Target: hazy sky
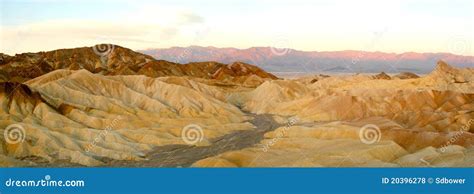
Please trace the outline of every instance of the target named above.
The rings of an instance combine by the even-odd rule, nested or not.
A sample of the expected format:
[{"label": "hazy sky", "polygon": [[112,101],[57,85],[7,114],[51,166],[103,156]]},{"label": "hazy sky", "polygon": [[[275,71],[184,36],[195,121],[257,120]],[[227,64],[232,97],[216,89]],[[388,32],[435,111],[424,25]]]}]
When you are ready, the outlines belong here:
[{"label": "hazy sky", "polygon": [[112,43],[134,49],[155,48],[196,45],[207,46],[246,48],[254,46],[267,46],[319,51],[350,50],[384,51],[397,53],[410,51],[423,52],[448,52],[465,55],[473,55],[474,31],[474,4],[472,0],[411,0],[391,1],[369,0],[324,0],[320,1],[286,0],[237,0],[233,1],[211,0],[128,1],[124,0],[109,1],[89,0],[1,0],[1,17],[0,52],[10,54],[84,46],[91,46],[98,43]]}]

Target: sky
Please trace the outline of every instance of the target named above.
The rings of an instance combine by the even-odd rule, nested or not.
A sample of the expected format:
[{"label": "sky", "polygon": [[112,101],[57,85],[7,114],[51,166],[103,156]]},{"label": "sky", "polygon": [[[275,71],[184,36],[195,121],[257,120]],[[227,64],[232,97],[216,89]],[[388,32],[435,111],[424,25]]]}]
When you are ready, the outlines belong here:
[{"label": "sky", "polygon": [[0,0],[0,52],[12,55],[17,53],[45,51],[63,48],[90,46],[101,43],[112,43],[136,50],[140,49],[195,45],[204,46],[246,48],[258,46],[267,46],[279,48],[290,48],[307,51],[329,51],[352,50],[377,51],[401,53],[406,52],[447,52],[463,55],[474,55],[474,0],[400,0],[396,1],[364,0],[223,0],[157,0],[153,1],[133,0]]}]

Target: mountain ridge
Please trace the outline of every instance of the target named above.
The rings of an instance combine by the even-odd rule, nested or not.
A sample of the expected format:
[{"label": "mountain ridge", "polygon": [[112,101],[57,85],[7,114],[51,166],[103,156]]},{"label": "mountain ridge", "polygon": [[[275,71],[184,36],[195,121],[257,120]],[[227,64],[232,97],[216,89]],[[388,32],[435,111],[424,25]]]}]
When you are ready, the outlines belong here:
[{"label": "mountain ridge", "polygon": [[84,69],[92,73],[96,73],[106,75],[145,75],[151,77],[176,76],[187,76],[211,79],[215,79],[223,81],[236,79],[246,81],[242,77],[246,77],[254,75],[263,79],[277,79],[277,77],[263,70],[256,66],[241,62],[234,62],[227,64],[210,61],[202,62],[194,62],[183,64],[175,63],[164,60],[157,60],[152,57],[121,46],[109,44],[101,44],[90,47],[82,47],[67,49],[61,49],[45,52],[16,54],[15,56],[11,56],[3,54],[0,55],[0,80],[4,80],[22,82],[41,76],[55,70],[62,69],[77,70]]},{"label": "mountain ridge", "polygon": [[465,56],[448,53],[433,53],[429,52],[425,53],[410,52],[400,53],[389,53],[377,51],[373,52],[352,50],[336,51],[303,51],[292,49],[265,47],[253,47],[245,49],[240,49],[229,47],[221,48],[210,46],[205,47],[199,46],[190,46],[188,47],[177,47],[137,50],[137,51],[151,56],[155,58],[184,63],[191,61],[215,61],[223,63],[228,63],[232,61],[241,61],[247,63],[255,64],[267,71],[272,72],[306,72],[310,73],[317,72],[356,73],[378,73],[383,71],[390,73],[398,73],[408,71],[420,74],[425,74],[432,71],[437,61],[442,60],[456,67],[474,67],[474,56]]}]

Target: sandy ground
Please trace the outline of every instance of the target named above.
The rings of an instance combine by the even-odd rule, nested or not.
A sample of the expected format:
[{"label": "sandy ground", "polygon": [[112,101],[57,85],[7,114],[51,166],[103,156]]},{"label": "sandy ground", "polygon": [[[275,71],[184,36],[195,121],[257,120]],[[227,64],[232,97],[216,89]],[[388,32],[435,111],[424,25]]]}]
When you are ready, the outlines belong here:
[{"label": "sandy ground", "polygon": [[257,127],[253,130],[249,130],[239,131],[211,140],[211,145],[207,146],[174,145],[169,145],[158,147],[146,156],[147,160],[138,162],[134,161],[125,161],[109,160],[105,166],[118,167],[188,167],[199,160],[214,156],[228,151],[239,150],[255,145],[263,139],[263,135],[267,132],[275,129],[281,126],[273,120],[272,116],[267,114],[260,115],[248,114],[255,118],[250,122]]}]

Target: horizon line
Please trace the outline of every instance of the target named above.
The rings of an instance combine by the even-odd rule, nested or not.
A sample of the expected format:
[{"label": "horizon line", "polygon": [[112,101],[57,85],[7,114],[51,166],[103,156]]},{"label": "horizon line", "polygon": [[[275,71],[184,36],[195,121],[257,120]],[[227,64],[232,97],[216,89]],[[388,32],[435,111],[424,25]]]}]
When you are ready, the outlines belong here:
[{"label": "horizon line", "polygon": [[349,49],[345,50],[305,50],[290,48],[284,48],[268,46],[255,46],[243,48],[235,47],[226,47],[208,46],[194,45],[191,45],[187,46],[182,46],[160,47],[154,47],[142,49],[137,49],[133,51],[144,51],[154,49],[161,49],[182,48],[197,47],[206,48],[210,48],[208,47],[219,49],[227,49],[246,50],[254,48],[266,48],[285,49],[289,49],[294,51],[303,52],[320,52],[318,53],[327,52],[357,52],[378,53],[401,55],[409,53],[424,54],[449,54],[458,56],[469,57],[474,57],[474,55],[465,55],[448,52],[447,51],[443,52],[423,51],[406,51],[402,52],[384,51],[378,50],[374,51],[360,50],[353,50]]},{"label": "horizon line", "polygon": [[255,48],[267,48],[284,49],[288,49],[293,51],[310,53],[339,52],[354,52],[377,53],[388,54],[399,55],[403,55],[411,53],[418,54],[448,54],[456,56],[467,57],[474,57],[474,55],[467,55],[457,54],[449,52],[442,52],[422,51],[424,52],[413,51],[395,52],[376,50],[377,51],[357,50],[353,50],[349,49],[345,50],[302,50],[291,48],[281,48],[269,46],[255,46],[243,48],[235,47],[229,47],[207,46],[196,45],[182,46],[160,47],[150,47],[142,49],[132,49],[128,47],[117,44],[107,43],[99,43],[94,45],[86,46],[81,46],[65,48],[58,48],[50,50],[34,51],[29,51],[18,53],[11,54],[1,51],[0,52],[2,54],[12,56],[20,54],[30,53],[47,52],[55,51],[65,49],[73,49],[87,47],[93,47],[97,45],[105,44],[117,46],[129,49],[136,52],[141,52],[149,50],[158,49],[163,50],[175,48],[182,48],[184,49],[192,47],[208,48],[223,49],[235,49],[240,51],[247,50]]}]

